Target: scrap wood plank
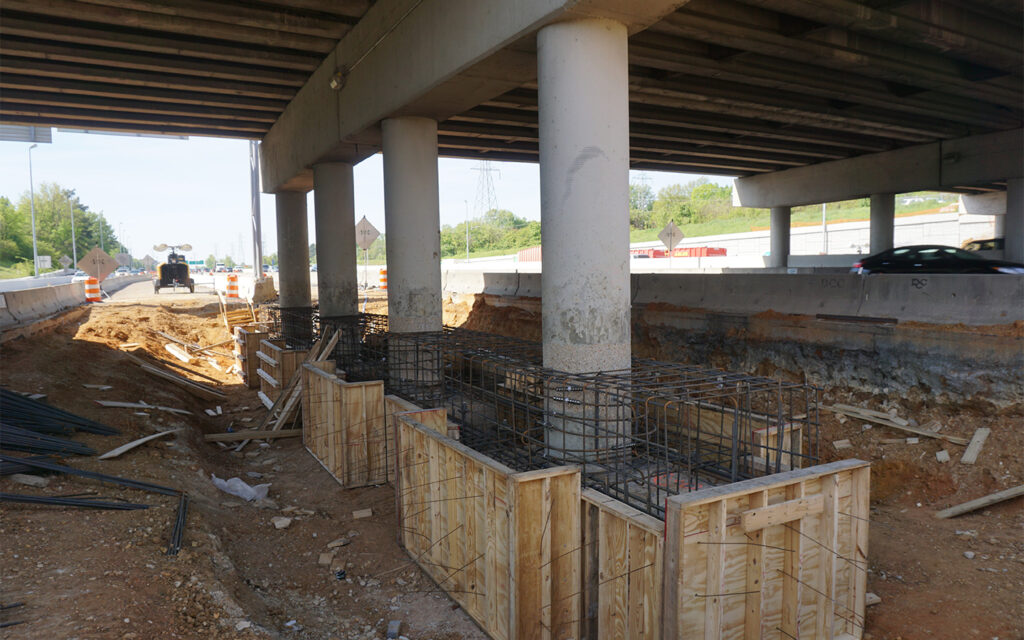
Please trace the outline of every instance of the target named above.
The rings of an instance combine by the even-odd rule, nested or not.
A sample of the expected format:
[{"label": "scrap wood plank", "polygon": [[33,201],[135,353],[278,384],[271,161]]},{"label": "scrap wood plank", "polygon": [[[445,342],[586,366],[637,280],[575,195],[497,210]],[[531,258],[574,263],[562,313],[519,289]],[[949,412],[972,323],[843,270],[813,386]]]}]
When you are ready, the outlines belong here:
[{"label": "scrap wood plank", "polygon": [[233,337],[223,341],[214,344],[203,347],[198,348],[193,351],[196,355],[218,347],[234,342],[234,338]]},{"label": "scrap wood plank", "polygon": [[150,329],[151,333],[158,335],[164,338],[187,348],[196,347],[197,349],[200,345],[193,343],[188,342],[175,337],[161,331]]},{"label": "scrap wood plank", "polygon": [[280,430],[254,430],[234,432],[216,433],[204,435],[204,440],[208,442],[229,442],[250,439],[265,439],[295,437],[302,435],[302,429],[282,429]]},{"label": "scrap wood plank", "polygon": [[98,459],[103,460],[114,458],[151,440],[183,430],[179,428],[176,429],[168,430],[149,435],[135,440],[120,446],[99,456]]},{"label": "scrap wood plank", "polygon": [[889,413],[857,406],[838,403],[833,407],[850,412],[887,419],[902,426],[909,426],[909,421]]},{"label": "scrap wood plank", "polygon": [[960,461],[963,464],[974,464],[985,442],[991,431],[989,428],[978,428],[975,432],[967,448]]},{"label": "scrap wood plank", "polygon": [[[186,367],[179,363],[171,360],[164,360],[156,357],[156,363],[153,362],[143,361],[152,366],[156,366],[157,363],[201,378],[217,385],[222,384],[216,379]],[[130,354],[134,354],[135,352],[131,350]]]},{"label": "scrap wood plank", "polygon": [[97,404],[104,407],[113,408],[153,409],[184,415],[192,415],[192,412],[188,410],[149,404],[144,402],[133,403],[117,401],[97,400]]},{"label": "scrap wood plank", "polygon": [[949,508],[936,513],[936,518],[945,519],[958,516],[967,513],[1001,502],[1024,495],[1024,485],[1021,485],[1007,489],[973,500]]},{"label": "scrap wood plank", "polygon": [[[295,407],[301,402],[302,390],[301,379],[304,365],[313,362],[322,362],[334,348],[340,336],[340,330],[337,330],[325,345],[325,338],[321,337],[311,348],[303,361],[294,371],[286,387],[278,396],[267,413],[257,430],[279,430],[288,420]],[[241,451],[251,440],[245,439],[234,450]]]},{"label": "scrap wood plank", "polygon": [[172,372],[164,370],[150,364],[145,361],[130,354],[124,354],[134,363],[148,373],[164,379],[185,389],[193,394],[205,399],[212,400],[216,400],[226,398],[226,394],[201,384],[189,380]]},{"label": "scrap wood plank", "polygon": [[172,355],[179,360],[187,364],[191,363],[192,358],[185,349],[173,343],[165,344],[165,349]]},{"label": "scrap wood plank", "polygon": [[823,407],[834,412],[858,418],[895,429],[926,437],[944,440],[953,444],[963,445],[964,446],[968,444],[968,439],[959,437],[952,436],[921,428],[898,424],[885,414],[888,417],[883,418],[878,415],[881,412],[861,413],[847,409],[847,405],[834,405]]}]

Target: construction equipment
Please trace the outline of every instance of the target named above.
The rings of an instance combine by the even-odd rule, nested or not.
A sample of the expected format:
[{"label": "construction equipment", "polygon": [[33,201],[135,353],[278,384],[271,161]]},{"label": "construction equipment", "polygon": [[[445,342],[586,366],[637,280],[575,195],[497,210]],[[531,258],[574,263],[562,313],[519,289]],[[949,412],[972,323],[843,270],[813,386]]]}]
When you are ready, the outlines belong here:
[{"label": "construction equipment", "polygon": [[161,288],[172,288],[176,291],[179,286],[188,288],[190,294],[195,292],[195,283],[191,276],[189,267],[184,255],[176,252],[177,248],[183,251],[189,251],[193,248],[188,244],[169,246],[164,243],[153,247],[155,251],[162,251],[170,249],[166,262],[162,263],[158,266],[158,274],[154,281],[154,292],[158,294]]}]

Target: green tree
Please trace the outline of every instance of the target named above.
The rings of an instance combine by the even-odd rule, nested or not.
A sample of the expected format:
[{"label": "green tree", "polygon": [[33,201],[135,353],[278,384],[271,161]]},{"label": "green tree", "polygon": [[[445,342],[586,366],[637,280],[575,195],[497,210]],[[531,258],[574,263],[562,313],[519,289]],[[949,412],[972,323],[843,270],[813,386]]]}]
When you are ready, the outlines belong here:
[{"label": "green tree", "polygon": [[633,229],[644,229],[649,228],[652,224],[652,211],[655,198],[652,188],[648,185],[644,183],[631,183],[629,194],[630,224]]},{"label": "green tree", "polygon": [[217,260],[213,254],[209,254],[205,261],[205,267],[211,270],[215,269]]},{"label": "green tree", "polygon": [[316,244],[312,242],[309,246],[309,260],[310,264],[317,264],[317,259]]}]

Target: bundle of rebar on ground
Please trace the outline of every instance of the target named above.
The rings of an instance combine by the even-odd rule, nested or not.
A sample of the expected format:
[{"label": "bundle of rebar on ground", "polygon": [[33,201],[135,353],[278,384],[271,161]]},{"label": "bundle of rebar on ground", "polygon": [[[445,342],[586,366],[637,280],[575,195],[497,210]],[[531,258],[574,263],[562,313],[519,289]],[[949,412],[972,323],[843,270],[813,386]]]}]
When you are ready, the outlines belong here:
[{"label": "bundle of rebar on ground", "polygon": [[40,454],[95,455],[96,451],[90,447],[59,436],[72,434],[79,431],[103,435],[114,435],[120,433],[116,429],[18,394],[0,387],[0,449]]},{"label": "bundle of rebar on ground", "polygon": [[0,388],[0,418],[4,424],[42,433],[57,434],[69,434],[75,431],[79,431],[105,435],[115,435],[121,433],[116,429],[18,394],[6,389]]}]

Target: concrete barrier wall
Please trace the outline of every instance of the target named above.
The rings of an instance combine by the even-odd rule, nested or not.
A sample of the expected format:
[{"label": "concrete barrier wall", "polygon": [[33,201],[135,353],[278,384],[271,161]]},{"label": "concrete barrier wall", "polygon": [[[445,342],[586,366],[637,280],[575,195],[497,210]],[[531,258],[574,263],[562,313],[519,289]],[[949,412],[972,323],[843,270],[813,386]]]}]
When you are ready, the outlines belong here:
[{"label": "concrete barrier wall", "polygon": [[83,283],[68,284],[7,292],[3,294],[5,304],[5,308],[0,314],[0,328],[9,328],[28,324],[82,304],[85,300]]},{"label": "concrete barrier wall", "polygon": [[135,276],[109,277],[100,284],[101,290],[109,295],[121,290],[134,283],[145,281],[152,281],[153,277],[146,275],[137,275]]},{"label": "concrete barrier wall", "polygon": [[[633,305],[663,304],[689,309],[751,315],[771,311],[788,314],[849,316],[944,324],[995,325],[1024,321],[1024,276],[1002,275],[887,274],[866,276],[851,274],[635,274],[631,277]],[[457,294],[483,293],[500,296],[539,297],[541,293],[541,275],[536,273],[487,273],[461,269],[445,271],[442,279],[446,293]]]}]

